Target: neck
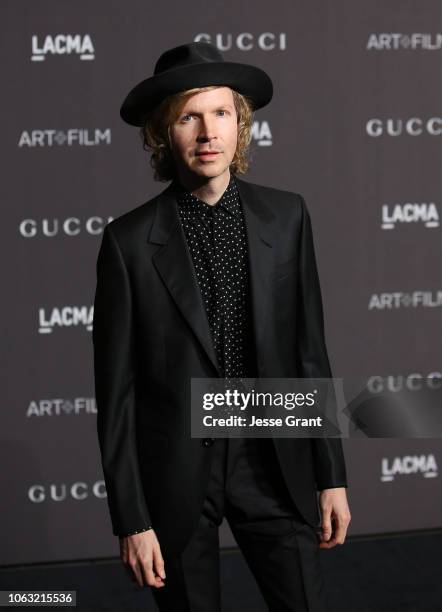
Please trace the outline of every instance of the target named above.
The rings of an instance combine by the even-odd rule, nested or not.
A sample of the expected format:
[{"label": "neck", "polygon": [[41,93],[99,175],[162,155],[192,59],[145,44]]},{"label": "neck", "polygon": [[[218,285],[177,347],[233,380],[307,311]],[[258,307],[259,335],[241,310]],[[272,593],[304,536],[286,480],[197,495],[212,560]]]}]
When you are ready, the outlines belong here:
[{"label": "neck", "polygon": [[214,177],[205,177],[193,174],[190,176],[179,173],[178,176],[180,182],[186,190],[208,204],[213,205],[217,203],[228,186],[231,177],[229,167],[221,175]]}]

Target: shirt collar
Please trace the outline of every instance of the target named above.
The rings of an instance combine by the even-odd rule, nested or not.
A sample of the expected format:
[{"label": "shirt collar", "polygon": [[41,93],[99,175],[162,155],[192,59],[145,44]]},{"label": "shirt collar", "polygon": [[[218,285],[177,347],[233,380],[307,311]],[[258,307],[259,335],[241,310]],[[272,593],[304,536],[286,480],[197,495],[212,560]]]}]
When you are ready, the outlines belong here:
[{"label": "shirt collar", "polygon": [[241,213],[241,209],[238,190],[234,179],[234,175],[230,174],[230,182],[219,200],[213,205],[208,204],[184,188],[178,178],[173,179],[173,184],[175,189],[178,205],[181,210],[193,210],[207,215],[212,213],[212,211],[221,207],[232,215],[240,217]]}]

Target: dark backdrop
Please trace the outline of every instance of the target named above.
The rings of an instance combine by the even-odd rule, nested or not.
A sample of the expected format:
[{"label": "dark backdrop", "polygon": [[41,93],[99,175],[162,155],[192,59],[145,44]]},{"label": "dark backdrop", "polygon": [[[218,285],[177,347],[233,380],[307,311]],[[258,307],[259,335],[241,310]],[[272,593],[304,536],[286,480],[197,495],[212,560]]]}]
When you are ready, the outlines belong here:
[{"label": "dark backdrop", "polygon": [[[325,310],[327,342],[335,377],[384,376],[395,384],[406,385],[412,375],[425,377],[440,372],[440,328],[442,297],[440,281],[440,241],[442,116],[440,72],[442,45],[440,1],[399,1],[313,0],[156,2],[137,0],[77,3],[47,0],[36,3],[15,0],[1,4],[2,137],[1,224],[3,295],[2,351],[5,394],[0,418],[1,480],[0,564],[100,557],[117,554],[117,539],[112,536],[96,439],[91,330],[96,258],[103,228],[109,220],[137,206],[166,186],[154,181],[137,130],[119,120],[119,106],[130,87],[152,73],[156,58],[167,48],[202,38],[216,43],[228,59],[256,64],[270,72],[276,90],[272,104],[256,113],[249,180],[302,193],[311,211]],[[353,516],[350,535],[442,527],[442,498],[438,469],[442,446],[439,439],[344,440],[350,481],[349,495]],[[232,543],[228,528],[223,528],[222,545]]]}]

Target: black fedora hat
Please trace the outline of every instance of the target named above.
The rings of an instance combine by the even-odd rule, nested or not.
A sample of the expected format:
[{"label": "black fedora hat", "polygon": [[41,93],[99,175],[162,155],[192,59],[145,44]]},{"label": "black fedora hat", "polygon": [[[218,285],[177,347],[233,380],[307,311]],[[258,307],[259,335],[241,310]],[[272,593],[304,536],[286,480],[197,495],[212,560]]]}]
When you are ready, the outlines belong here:
[{"label": "black fedora hat", "polygon": [[198,41],[178,46],[166,51],[161,55],[156,63],[153,76],[142,81],[132,88],[126,97],[120,109],[120,116],[127,123],[134,126],[141,126],[147,113],[163,100],[166,96],[196,87],[203,87],[211,85],[228,86],[242,94],[250,97],[253,103],[254,110],[261,108],[270,102],[273,94],[273,86],[270,78],[265,71],[253,65],[226,61],[217,47],[208,42]]}]

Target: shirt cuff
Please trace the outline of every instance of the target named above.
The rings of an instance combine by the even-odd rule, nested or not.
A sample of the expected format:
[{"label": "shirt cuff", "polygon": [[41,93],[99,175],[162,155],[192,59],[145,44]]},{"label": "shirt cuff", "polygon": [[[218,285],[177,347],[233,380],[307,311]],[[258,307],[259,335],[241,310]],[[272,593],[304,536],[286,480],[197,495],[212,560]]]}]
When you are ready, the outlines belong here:
[{"label": "shirt cuff", "polygon": [[120,537],[126,537],[140,533],[153,529],[152,525],[147,526],[147,527],[132,531],[123,535],[118,536]]}]

